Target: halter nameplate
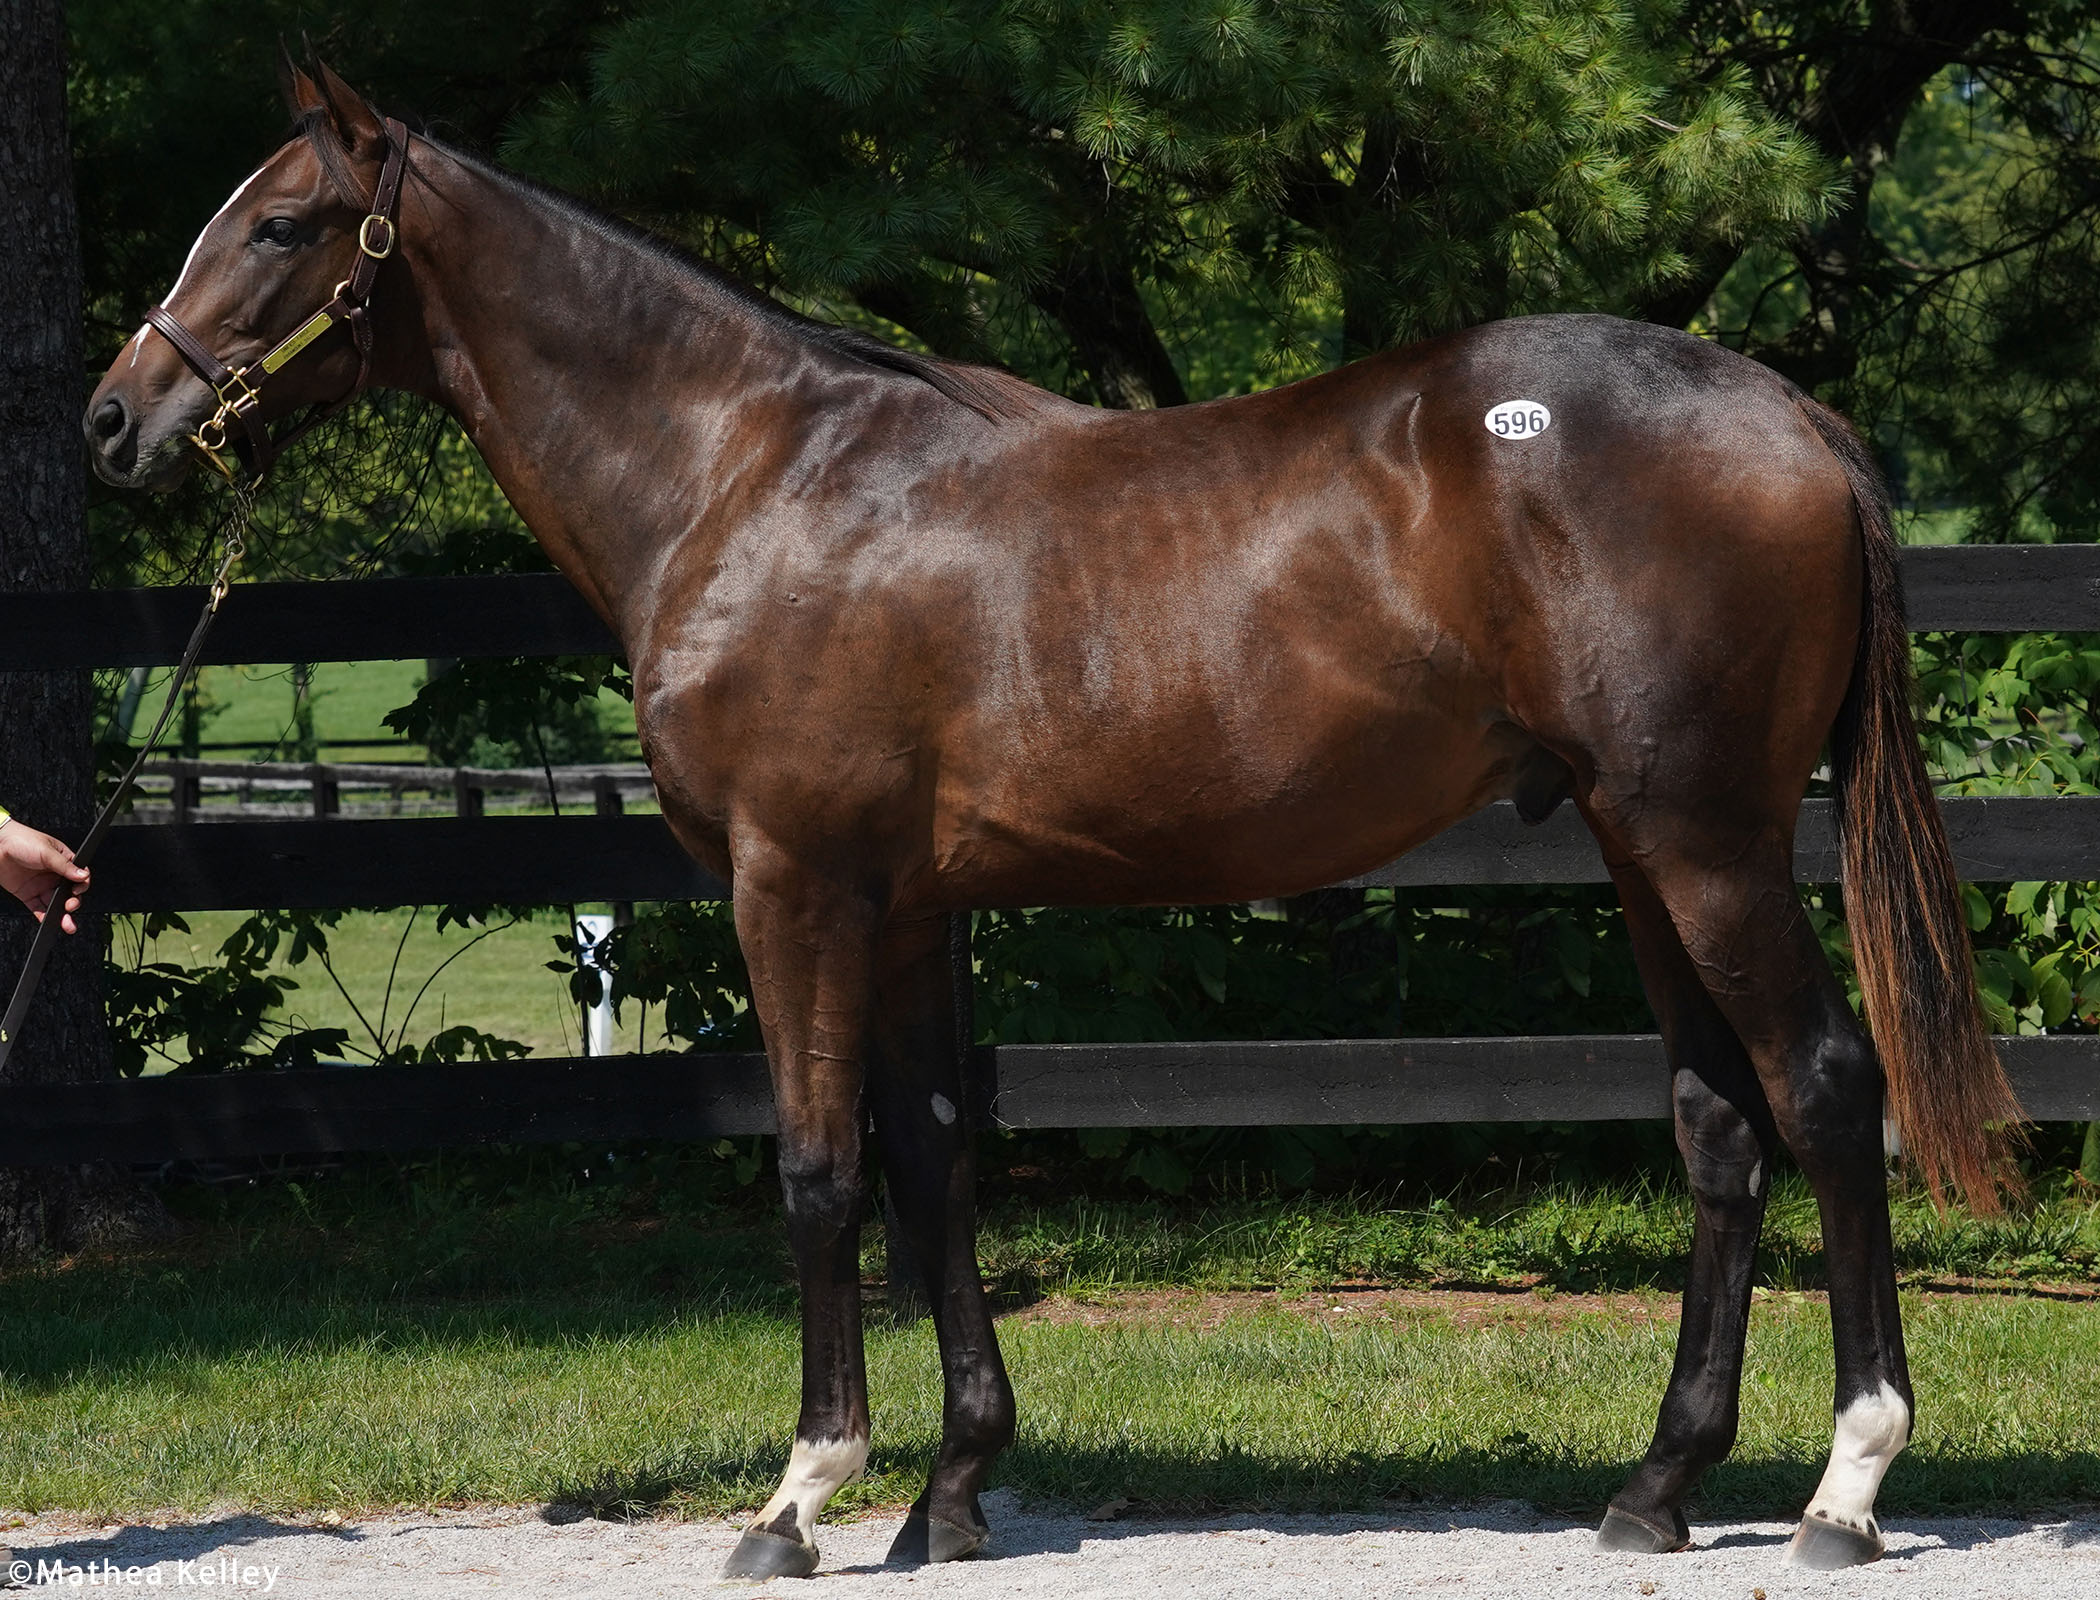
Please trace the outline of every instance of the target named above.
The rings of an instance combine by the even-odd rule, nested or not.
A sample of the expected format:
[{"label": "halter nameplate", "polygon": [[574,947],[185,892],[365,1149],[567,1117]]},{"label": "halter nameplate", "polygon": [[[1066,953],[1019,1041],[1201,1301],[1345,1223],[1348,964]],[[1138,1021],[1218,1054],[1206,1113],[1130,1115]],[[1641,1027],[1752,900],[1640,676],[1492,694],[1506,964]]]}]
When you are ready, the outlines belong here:
[{"label": "halter nameplate", "polygon": [[334,325],[335,319],[327,310],[315,314],[308,322],[285,339],[260,362],[261,370],[267,374],[274,374],[309,344]]}]

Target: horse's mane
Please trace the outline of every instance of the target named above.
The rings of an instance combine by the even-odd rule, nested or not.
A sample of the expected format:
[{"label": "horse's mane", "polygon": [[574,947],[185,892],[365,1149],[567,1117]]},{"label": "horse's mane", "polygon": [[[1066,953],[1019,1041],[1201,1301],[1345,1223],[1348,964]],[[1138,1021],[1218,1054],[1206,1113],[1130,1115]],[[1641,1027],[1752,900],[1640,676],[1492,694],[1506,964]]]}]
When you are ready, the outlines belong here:
[{"label": "horse's mane", "polygon": [[[958,362],[897,347],[862,331],[805,316],[662,236],[543,183],[501,168],[418,130],[416,137],[437,147],[478,174],[702,282],[738,303],[755,318],[803,343],[867,367],[894,372],[925,384],[950,400],[994,422],[1017,418],[1039,408],[1048,397],[1044,391],[999,368]],[[330,181],[357,205],[365,203],[324,108],[311,108],[299,117],[295,132],[309,139]]]}]

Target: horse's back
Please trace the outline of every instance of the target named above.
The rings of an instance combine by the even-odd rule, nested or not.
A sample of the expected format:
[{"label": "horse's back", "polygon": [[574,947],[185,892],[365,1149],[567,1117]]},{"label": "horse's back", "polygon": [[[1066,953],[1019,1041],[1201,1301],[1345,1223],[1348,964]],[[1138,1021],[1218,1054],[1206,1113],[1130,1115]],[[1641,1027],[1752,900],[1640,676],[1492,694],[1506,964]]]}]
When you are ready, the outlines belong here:
[{"label": "horse's back", "polygon": [[1062,837],[1098,840],[1111,868],[1306,834],[1304,815],[1332,823],[1309,858],[1271,844],[1242,852],[1287,879],[1373,864],[1535,777],[1541,746],[1583,771],[1618,760],[1620,743],[1675,738],[1672,723],[1712,711],[1724,693],[1806,707],[1818,742],[1849,670],[1860,563],[1847,483],[1783,378],[1683,332],[1598,317],[1545,317],[1494,324],[1385,355],[1264,395],[1138,417],[1088,417],[1068,426],[1084,446],[1053,446],[1028,465],[1055,485],[1001,520],[1026,557],[997,551],[998,621],[974,646],[990,667],[959,712],[968,789],[1015,830],[1042,827],[1017,858]]},{"label": "horse's back", "polygon": [[988,571],[1011,564],[1101,590],[1102,601],[1152,612],[1166,591],[1199,616],[1206,594],[1338,582],[1329,610],[1399,606],[1474,616],[1506,613],[1519,593],[1568,598],[1588,583],[1614,593],[1645,578],[1676,583],[1681,607],[1771,581],[1837,584],[1857,567],[1848,482],[1803,412],[1804,397],[1776,372],[1680,330],[1595,315],[1553,315],[1496,322],[1384,354],[1266,393],[1151,413],[1062,412],[987,479],[988,516],[972,508]]},{"label": "horse's back", "polygon": [[[1490,324],[1260,395],[1138,416],[1060,407],[1005,425],[955,421],[956,452],[923,449],[908,471],[887,451],[855,504],[846,470],[768,531],[764,618],[739,604],[717,645],[708,770],[738,791],[720,809],[809,815],[827,837],[904,835],[902,874],[942,902],[1250,898],[1308,887],[1387,860],[1487,802],[1538,783],[1542,754],[1578,770],[1614,759],[1612,740],[1654,738],[1722,672],[1784,677],[1788,642],[1858,615],[1845,482],[1782,379],[1690,336],[1604,318],[1556,317]],[[754,789],[805,786],[819,752],[823,803],[791,807]],[[1776,591],[1806,594],[1790,626],[1771,617]],[[1801,700],[1822,694],[1827,663],[1811,663]]]}]

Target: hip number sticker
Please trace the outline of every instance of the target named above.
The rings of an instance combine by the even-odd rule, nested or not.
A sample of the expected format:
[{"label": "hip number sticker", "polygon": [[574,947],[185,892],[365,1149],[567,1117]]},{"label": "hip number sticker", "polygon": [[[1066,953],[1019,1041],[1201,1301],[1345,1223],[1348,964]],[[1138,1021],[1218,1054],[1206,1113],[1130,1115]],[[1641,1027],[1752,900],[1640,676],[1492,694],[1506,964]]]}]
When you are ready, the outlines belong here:
[{"label": "hip number sticker", "polygon": [[1487,412],[1484,419],[1486,428],[1498,437],[1510,440],[1523,440],[1533,438],[1547,429],[1551,423],[1551,413],[1545,405],[1534,400],[1518,399],[1498,403]]}]

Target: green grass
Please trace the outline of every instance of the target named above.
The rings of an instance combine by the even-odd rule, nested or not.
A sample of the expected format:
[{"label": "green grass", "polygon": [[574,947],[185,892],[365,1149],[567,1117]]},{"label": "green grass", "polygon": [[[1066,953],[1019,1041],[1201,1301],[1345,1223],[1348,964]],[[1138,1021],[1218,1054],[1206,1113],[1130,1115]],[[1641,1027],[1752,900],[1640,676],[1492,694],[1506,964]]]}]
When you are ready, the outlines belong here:
[{"label": "green grass", "polygon": [[[797,1403],[793,1297],[771,1205],[697,1152],[634,1156],[540,1154],[365,1165],[338,1176],[229,1192],[175,1190],[189,1230],[173,1244],[14,1268],[0,1283],[0,1503],[112,1516],[230,1504],[266,1511],[569,1498],[625,1511],[720,1512],[762,1501],[783,1463]],[[996,1480],[1026,1494],[1089,1503],[1122,1494],[1154,1506],[1346,1507],[1393,1496],[1512,1496],[1587,1514],[1607,1499],[1643,1448],[1670,1361],[1673,1327],[1601,1312],[1521,1314],[1473,1326],[1434,1311],[1334,1318],[1295,1312],[1285,1300],[1237,1310],[1220,1325],[1009,1319],[1002,1336],[1022,1405],[1021,1438]],[[1010,1197],[992,1207],[983,1252],[996,1281],[1029,1294],[1147,1283],[1169,1262],[1184,1283],[1315,1282],[1381,1230],[1418,1229],[1415,1247],[1381,1246],[1393,1283],[1436,1277],[1435,1261],[1491,1259],[1528,1277],[1581,1204],[1551,1191],[1412,1210],[1363,1203],[1031,1207]],[[2037,1507],[2100,1496],[2100,1322],[2092,1306],[2018,1295],[1920,1296],[1905,1297],[1920,1428],[1884,1492],[1888,1513]],[[1780,1514],[1799,1509],[1828,1449],[1830,1376],[1827,1312],[1814,1299],[1782,1290],[1759,1300],[1738,1452],[1700,1491],[1704,1510]],[[926,1326],[894,1327],[878,1309],[868,1329],[875,1435],[869,1478],[840,1498],[846,1510],[913,1496],[939,1427],[938,1364]],[[1676,1233],[1671,1209],[1621,1196],[1591,1206],[1622,1213],[1611,1281],[1667,1281],[1661,1244]],[[1571,1289],[1598,1279],[1595,1258],[1541,1282]],[[1309,1257],[1278,1242],[1326,1238]]]},{"label": "green grass", "polygon": [[1908,510],[1899,508],[1893,513],[1899,542],[1912,545],[1948,545],[1961,543],[1973,519],[1973,513],[1966,509]]},{"label": "green grass", "polygon": [[[30,1511],[59,1507],[107,1517],[231,1502],[259,1511],[577,1498],[639,1511],[718,1512],[757,1505],[776,1481],[794,1424],[798,1375],[794,1325],[780,1314],[502,1302],[466,1308],[219,1305],[167,1288],[159,1306],[114,1309],[89,1326],[11,1317],[0,1411],[0,1500]],[[1220,1327],[1010,1323],[1002,1340],[1022,1405],[1021,1439],[997,1480],[1026,1494],[1086,1502],[1121,1494],[1157,1506],[1341,1507],[1389,1496],[1512,1496],[1559,1508],[1597,1509],[1640,1456],[1669,1367],[1673,1329],[1597,1316],[1467,1327],[1435,1313],[1339,1328],[1270,1308],[1231,1315]],[[2100,1494],[2100,1327],[2088,1308],[2037,1301],[1908,1301],[1912,1372],[1925,1406],[1916,1441],[1887,1484],[1884,1513],[2033,1506]],[[1816,1305],[1777,1305],[1756,1320],[1738,1452],[1702,1489],[1706,1509],[1783,1515],[1807,1498],[1829,1444],[1828,1316]],[[868,1479],[844,1496],[845,1508],[910,1500],[938,1437],[938,1366],[929,1330],[876,1325],[868,1332],[875,1442]]]},{"label": "green grass", "polygon": [[[1341,1506],[1385,1495],[1511,1496],[1561,1508],[1599,1509],[1644,1450],[1671,1360],[1675,1328],[1588,1314],[1557,1325],[1533,1318],[1468,1328],[1434,1312],[1381,1325],[1330,1327],[1274,1309],[1232,1318],[1214,1332],[1162,1326],[1026,1326],[1010,1352],[1018,1385],[1033,1398],[1009,1480],[1025,1490],[1079,1500],[1110,1491],[1157,1503]],[[1885,1512],[2037,1503],[2100,1493],[2100,1430],[2079,1421],[2100,1396],[2100,1329],[2088,1308],[2040,1302],[1925,1302],[1907,1301],[1912,1378],[1925,1399],[1917,1440],[1887,1485]],[[1748,1513],[1797,1511],[1813,1487],[1829,1445],[1830,1352],[1827,1314],[1820,1305],[1767,1304],[1755,1322],[1736,1456],[1702,1486],[1705,1508]]]},{"label": "green grass", "polygon": [[[249,745],[251,750],[212,752],[223,759],[284,757],[293,737],[294,688],[289,666],[274,664],[201,668],[199,680],[207,711],[200,736],[207,741]],[[400,737],[382,725],[383,714],[410,701],[424,680],[425,663],[419,660],[316,664],[312,670],[315,735],[322,740],[388,740]],[[422,747],[329,750],[326,755],[333,760],[368,759],[422,761]]]},{"label": "green grass", "polygon": [[[401,737],[382,723],[386,713],[409,702],[425,680],[426,662],[419,660],[317,663],[310,669],[315,738],[334,742],[322,752],[326,760],[422,763],[427,755],[422,746],[391,743]],[[283,663],[203,667],[196,673],[204,713],[199,737],[207,743],[240,746],[206,753],[216,760],[288,759],[293,738],[295,697],[291,668]],[[600,717],[632,746],[633,714],[630,704],[608,690],[599,696]],[[150,716],[164,692],[164,679],[157,676],[141,700],[141,719]]]},{"label": "green grass", "polygon": [[[1368,1205],[1355,1199],[1259,1200],[1197,1209],[1158,1203],[1007,1205],[980,1245],[985,1270],[1010,1294],[1174,1285],[1208,1289],[1315,1289],[1338,1284],[1443,1284],[1587,1291],[1678,1287],[1692,1232],[1692,1202],[1681,1188],[1642,1185],[1532,1188],[1515,1197],[1417,1197],[1407,1206]],[[1941,1216],[1921,1194],[1898,1194],[1893,1205],[1897,1268],[1903,1281],[1920,1286],[1974,1280],[2002,1284],[2100,1282],[2100,1208],[2074,1180],[2048,1180],[2031,1207],[1988,1220],[1958,1209]],[[1759,1282],[1782,1291],[1825,1285],[1817,1210],[1804,1182],[1790,1169],[1775,1181],[1759,1256]]]},{"label": "green grass", "polygon": [[[1977,512],[1971,507],[1941,508],[1921,510],[1898,507],[1893,512],[1899,542],[1916,545],[1948,545],[1961,543],[1970,537],[1978,521]],[[2066,535],[2037,508],[2029,504],[2020,514],[2013,537],[2033,542],[2053,542]]]},{"label": "green grass", "polygon": [[[568,994],[566,976],[548,970],[545,963],[559,958],[553,937],[566,929],[566,911],[546,910],[481,938],[479,928],[438,928],[435,909],[425,908],[413,917],[407,909],[349,913],[329,935],[329,954],[340,988],[316,956],[294,966],[281,957],[274,967],[299,985],[275,1017],[300,1027],[342,1027],[351,1033],[352,1047],[370,1053],[373,1032],[397,1037],[405,1019],[411,1042],[461,1023],[527,1044],[536,1054],[572,1054],[578,1050],[578,1016]],[[243,912],[186,913],[189,932],[170,931],[147,943],[143,959],[198,967],[215,963],[219,946],[244,917]],[[615,1050],[662,1047],[660,1031],[652,1021],[644,1041],[642,1011],[629,1004],[615,1030]],[[141,919],[118,917],[116,950],[128,962],[131,958]]]}]

